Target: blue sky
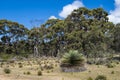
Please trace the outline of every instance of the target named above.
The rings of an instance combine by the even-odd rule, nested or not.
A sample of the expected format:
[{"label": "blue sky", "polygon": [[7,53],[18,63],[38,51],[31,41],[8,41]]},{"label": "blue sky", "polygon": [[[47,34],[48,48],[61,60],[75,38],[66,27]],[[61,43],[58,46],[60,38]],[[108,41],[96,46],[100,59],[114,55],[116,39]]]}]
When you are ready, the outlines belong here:
[{"label": "blue sky", "polygon": [[[21,24],[25,25],[25,27],[29,28],[29,29],[33,27],[34,26],[38,26],[38,25],[43,23],[52,16],[51,18],[62,18],[62,19],[66,17],[65,15],[64,15],[67,8],[68,11],[68,8],[70,9],[72,8],[69,8],[70,7],[76,8],[81,7],[83,6],[92,9],[90,8],[95,8],[102,7],[110,14],[112,18],[115,17],[114,15],[117,5],[117,3],[115,6],[115,3],[120,2],[120,0],[4,0],[0,0],[0,19],[5,19],[15,21],[20,23]],[[63,9],[65,8],[66,6],[66,9]],[[74,2],[76,1],[76,3]],[[119,17],[119,14],[118,15]]]}]

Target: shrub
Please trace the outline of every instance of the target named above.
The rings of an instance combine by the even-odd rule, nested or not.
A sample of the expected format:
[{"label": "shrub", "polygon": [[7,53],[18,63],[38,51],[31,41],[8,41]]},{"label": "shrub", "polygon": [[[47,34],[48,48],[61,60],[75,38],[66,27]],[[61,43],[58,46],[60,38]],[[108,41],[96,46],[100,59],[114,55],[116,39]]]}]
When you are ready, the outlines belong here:
[{"label": "shrub", "polygon": [[8,61],[11,63],[15,63],[15,61],[13,60]]},{"label": "shrub", "polygon": [[102,75],[98,75],[95,79],[96,80],[107,80],[106,76]]},{"label": "shrub", "polygon": [[114,63],[119,64],[119,61],[118,60],[114,60]]},{"label": "shrub", "polygon": [[11,72],[11,70],[7,68],[5,68],[4,71],[6,74],[10,74]]},{"label": "shrub", "polygon": [[85,59],[84,59],[83,55],[78,52],[79,51],[74,50],[70,50],[68,54],[67,52],[63,57],[61,62],[61,66],[67,66],[65,67],[70,66],[83,66],[84,64]]},{"label": "shrub", "polygon": [[96,63],[94,59],[88,59],[87,62],[87,64],[91,64],[89,65],[94,64]]},{"label": "shrub", "polygon": [[42,75],[42,71],[38,71],[37,75],[38,73],[38,76],[40,76]]},{"label": "shrub", "polygon": [[111,68],[115,67],[115,65],[111,63],[109,63],[105,65],[109,68]]},{"label": "shrub", "polygon": [[44,68],[47,69],[53,69],[54,68],[53,65],[49,64],[45,64]]},{"label": "shrub", "polygon": [[21,61],[20,63],[19,61],[18,65],[22,65]]},{"label": "shrub", "polygon": [[114,71],[112,71],[111,74],[114,74]]},{"label": "shrub", "polygon": [[22,68],[23,67],[22,63],[20,66],[19,64],[19,68]]},{"label": "shrub", "polygon": [[102,59],[98,59],[100,60],[97,60],[95,64],[98,65],[102,65],[106,63],[106,60]]},{"label": "shrub", "polygon": [[53,70],[50,71],[53,72]]},{"label": "shrub", "polygon": [[90,73],[92,71],[89,70],[88,72]]},{"label": "shrub", "polygon": [[90,77],[86,80],[93,80],[92,77]]},{"label": "shrub", "polygon": [[49,69],[47,72],[48,73],[50,73]]},{"label": "shrub", "polygon": [[31,73],[29,71],[25,74],[30,75]]}]

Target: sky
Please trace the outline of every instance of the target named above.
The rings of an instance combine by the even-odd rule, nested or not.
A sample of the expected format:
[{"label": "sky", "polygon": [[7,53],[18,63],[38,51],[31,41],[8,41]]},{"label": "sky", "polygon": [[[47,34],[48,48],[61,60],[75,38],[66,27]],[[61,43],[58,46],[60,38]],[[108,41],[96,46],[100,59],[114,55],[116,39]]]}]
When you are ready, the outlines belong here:
[{"label": "sky", "polygon": [[78,9],[80,7],[85,7],[91,9],[101,7],[109,13],[108,18],[109,16],[109,21],[110,21],[116,24],[120,22],[120,0],[0,0],[0,19],[5,19],[17,22],[24,25],[26,27],[30,29],[34,27],[34,26],[38,26],[46,21],[46,20],[51,19],[63,19],[67,17],[74,9]]}]

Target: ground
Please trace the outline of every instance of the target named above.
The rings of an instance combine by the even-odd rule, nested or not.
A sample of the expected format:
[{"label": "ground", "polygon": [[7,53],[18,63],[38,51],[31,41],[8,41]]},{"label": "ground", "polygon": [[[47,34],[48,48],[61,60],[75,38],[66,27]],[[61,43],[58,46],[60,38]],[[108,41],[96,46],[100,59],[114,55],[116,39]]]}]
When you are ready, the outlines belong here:
[{"label": "ground", "polygon": [[[55,59],[46,59],[44,60],[39,59],[35,60],[21,61],[16,61],[13,63],[8,62],[6,63],[7,62],[1,63],[4,65],[0,66],[0,80],[86,80],[89,78],[87,77],[92,77],[94,80],[96,76],[100,75],[104,75],[106,76],[108,80],[120,80],[120,64],[115,64],[117,65],[113,68],[108,68],[104,65],[90,65],[86,64],[87,70],[83,72],[69,73],[65,73],[60,71],[59,63],[60,62]],[[38,76],[37,73],[37,72],[42,69],[39,67],[43,65],[41,64],[53,64],[51,65],[55,67],[52,69],[46,69],[48,70],[44,69],[42,71],[42,76]],[[8,68],[12,71],[11,72],[10,74],[5,74],[4,72],[4,68]],[[20,68],[19,66],[21,63],[23,67]],[[26,74],[26,72],[28,72],[29,70],[30,74]],[[44,65],[43,67],[45,67]],[[112,73],[113,72],[115,73]]]}]

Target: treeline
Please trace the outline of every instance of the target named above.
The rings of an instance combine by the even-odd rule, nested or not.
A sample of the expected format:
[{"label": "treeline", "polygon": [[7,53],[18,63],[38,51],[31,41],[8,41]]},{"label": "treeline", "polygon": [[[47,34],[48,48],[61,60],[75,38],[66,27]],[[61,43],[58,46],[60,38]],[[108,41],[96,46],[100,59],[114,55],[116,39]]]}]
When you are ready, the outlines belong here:
[{"label": "treeline", "polygon": [[30,30],[25,27],[22,25],[16,22],[14,22],[7,20],[0,20],[0,55],[8,54],[13,55],[11,54],[18,55],[24,55],[22,56],[31,55],[29,54],[36,56],[52,56],[56,57],[57,56],[61,56],[66,52],[73,49],[73,50],[77,50],[84,54],[87,57],[103,57],[107,55],[115,53],[120,52],[120,24],[118,24],[116,25],[111,22],[108,21],[108,13],[101,8],[93,9],[88,9],[83,7],[73,11],[68,17],[63,20],[57,19],[50,19],[43,24],[39,27],[33,28]]}]

